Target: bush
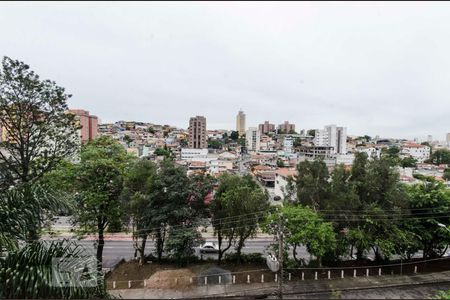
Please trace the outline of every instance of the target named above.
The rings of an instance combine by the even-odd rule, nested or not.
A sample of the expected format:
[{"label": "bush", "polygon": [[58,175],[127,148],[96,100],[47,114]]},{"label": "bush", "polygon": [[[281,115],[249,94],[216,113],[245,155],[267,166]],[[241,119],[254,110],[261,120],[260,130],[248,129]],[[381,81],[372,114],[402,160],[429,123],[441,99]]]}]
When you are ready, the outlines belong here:
[{"label": "bush", "polygon": [[[248,254],[241,254],[241,258],[240,262],[243,263],[265,263],[265,259],[262,255],[261,253],[250,253]],[[232,263],[237,263],[238,261],[238,257],[237,253],[230,253],[225,255],[224,261]]]}]

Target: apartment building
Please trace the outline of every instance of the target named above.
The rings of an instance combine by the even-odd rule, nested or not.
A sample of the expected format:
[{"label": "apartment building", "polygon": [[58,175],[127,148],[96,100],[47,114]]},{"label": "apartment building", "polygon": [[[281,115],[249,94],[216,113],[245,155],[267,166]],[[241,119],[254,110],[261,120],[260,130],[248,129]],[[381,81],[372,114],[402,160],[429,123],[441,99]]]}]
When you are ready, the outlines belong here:
[{"label": "apartment building", "polygon": [[346,127],[338,127],[335,125],[329,125],[325,126],[323,130],[318,130],[320,129],[315,130],[315,137],[313,141],[315,146],[326,147],[333,147],[332,153],[337,154],[347,154],[347,131]]},{"label": "apartment building", "polygon": [[259,151],[260,149],[260,138],[261,138],[259,130],[255,127],[249,127],[247,131],[246,132],[246,143],[247,151]]},{"label": "apartment building", "polygon": [[266,121],[262,124],[259,124],[258,128],[261,133],[264,134],[275,131],[275,125],[270,123],[268,122],[270,121]]},{"label": "apartment building", "polygon": [[422,163],[430,158],[431,150],[430,146],[413,143],[406,143],[401,146],[401,150],[400,153],[402,157],[410,156],[414,158],[418,163]]},{"label": "apartment building", "polygon": [[280,132],[287,133],[294,132],[295,130],[295,125],[293,124],[291,124],[287,121],[286,121],[282,124],[278,125],[278,129]]},{"label": "apartment building", "polygon": [[98,133],[98,116],[90,115],[88,111],[80,109],[70,109],[68,112],[76,115],[77,122],[81,125],[81,129],[79,129],[79,135],[82,143],[85,143],[96,138]]},{"label": "apartment building", "polygon": [[189,148],[194,149],[204,149],[208,147],[207,141],[206,118],[202,116],[198,116],[194,117],[191,117],[189,123],[189,140],[188,142]]}]

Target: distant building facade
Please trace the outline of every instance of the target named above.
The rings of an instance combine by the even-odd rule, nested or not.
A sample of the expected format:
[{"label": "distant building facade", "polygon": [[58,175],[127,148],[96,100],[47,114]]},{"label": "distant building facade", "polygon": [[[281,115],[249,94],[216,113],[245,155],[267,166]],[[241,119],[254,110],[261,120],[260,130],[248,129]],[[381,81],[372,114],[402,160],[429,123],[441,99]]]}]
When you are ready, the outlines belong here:
[{"label": "distant building facade", "polygon": [[188,141],[189,148],[194,149],[204,149],[208,147],[207,141],[206,118],[202,116],[198,116],[194,117],[191,117],[189,123],[189,143]]},{"label": "distant building facade", "polygon": [[288,136],[284,138],[283,143],[283,150],[287,153],[292,153],[294,142],[294,138],[290,136]]},{"label": "distant building facade", "polygon": [[239,136],[243,136],[245,134],[246,122],[246,117],[245,113],[241,110],[240,110],[236,118],[236,131],[238,132]]},{"label": "distant building facade", "polygon": [[450,133],[447,133],[446,138],[446,143],[449,148],[450,146]]},{"label": "distant building facade", "polygon": [[269,121],[265,121],[263,124],[259,124],[258,128],[261,133],[264,134],[275,131],[275,126],[274,124],[270,124]]},{"label": "distant building facade", "polygon": [[347,154],[347,131],[346,127],[338,127],[335,125],[328,125],[322,130],[315,130],[315,137],[313,141],[315,146],[324,147],[333,147],[332,153],[337,154]]},{"label": "distant building facade", "polygon": [[88,111],[80,109],[70,109],[68,112],[76,115],[77,122],[81,125],[81,129],[79,129],[79,134],[82,143],[85,143],[96,138],[98,133],[98,116],[90,115]]},{"label": "distant building facade", "polygon": [[429,159],[430,157],[431,152],[431,148],[429,146],[425,145],[418,144],[412,143],[406,143],[401,146],[401,150],[400,152],[401,156],[405,157],[410,156],[415,159],[418,163],[422,163]]},{"label": "distant building facade", "polygon": [[261,136],[259,130],[255,127],[249,127],[247,131],[246,132],[246,145],[247,151],[259,151],[260,149],[260,140]]},{"label": "distant building facade", "polygon": [[208,150],[206,149],[192,149],[185,148],[181,149],[181,159],[184,160],[202,159],[206,159],[208,156]]},{"label": "distant building facade", "polygon": [[287,133],[294,132],[295,130],[295,125],[293,124],[291,124],[287,121],[286,121],[282,124],[278,125],[278,130],[282,132]]}]

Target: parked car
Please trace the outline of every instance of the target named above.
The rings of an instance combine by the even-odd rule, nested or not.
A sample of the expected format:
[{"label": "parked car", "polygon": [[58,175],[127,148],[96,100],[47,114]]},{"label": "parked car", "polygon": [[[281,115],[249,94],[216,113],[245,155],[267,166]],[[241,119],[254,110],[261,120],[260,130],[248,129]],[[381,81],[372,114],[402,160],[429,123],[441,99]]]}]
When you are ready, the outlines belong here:
[{"label": "parked car", "polygon": [[272,199],[275,201],[280,201],[281,199],[281,197],[280,196],[276,196]]},{"label": "parked car", "polygon": [[218,247],[217,246],[214,242],[205,242],[200,248],[200,253],[218,253],[219,251]]}]

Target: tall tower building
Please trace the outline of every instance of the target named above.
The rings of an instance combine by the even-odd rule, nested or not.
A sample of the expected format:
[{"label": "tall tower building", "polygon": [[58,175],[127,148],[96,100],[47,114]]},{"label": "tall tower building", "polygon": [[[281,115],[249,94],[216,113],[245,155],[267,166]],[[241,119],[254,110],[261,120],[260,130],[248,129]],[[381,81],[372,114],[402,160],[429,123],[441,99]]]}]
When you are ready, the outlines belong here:
[{"label": "tall tower building", "polygon": [[74,114],[75,115],[78,122],[81,126],[81,128],[79,131],[79,135],[82,143],[85,143],[96,138],[97,137],[98,129],[98,117],[93,115],[90,115],[88,111],[79,109],[71,109],[67,112]]},{"label": "tall tower building", "polygon": [[202,116],[197,116],[195,117],[191,117],[189,123],[189,142],[188,144],[190,149],[204,149],[208,147],[207,141],[206,118]]},{"label": "tall tower building", "polygon": [[241,136],[245,134],[245,118],[246,116],[242,110],[240,110],[236,118],[236,131],[238,132],[239,136]]},{"label": "tall tower building", "polygon": [[446,142],[448,144],[446,145],[450,147],[450,133],[447,133],[446,138]]}]

